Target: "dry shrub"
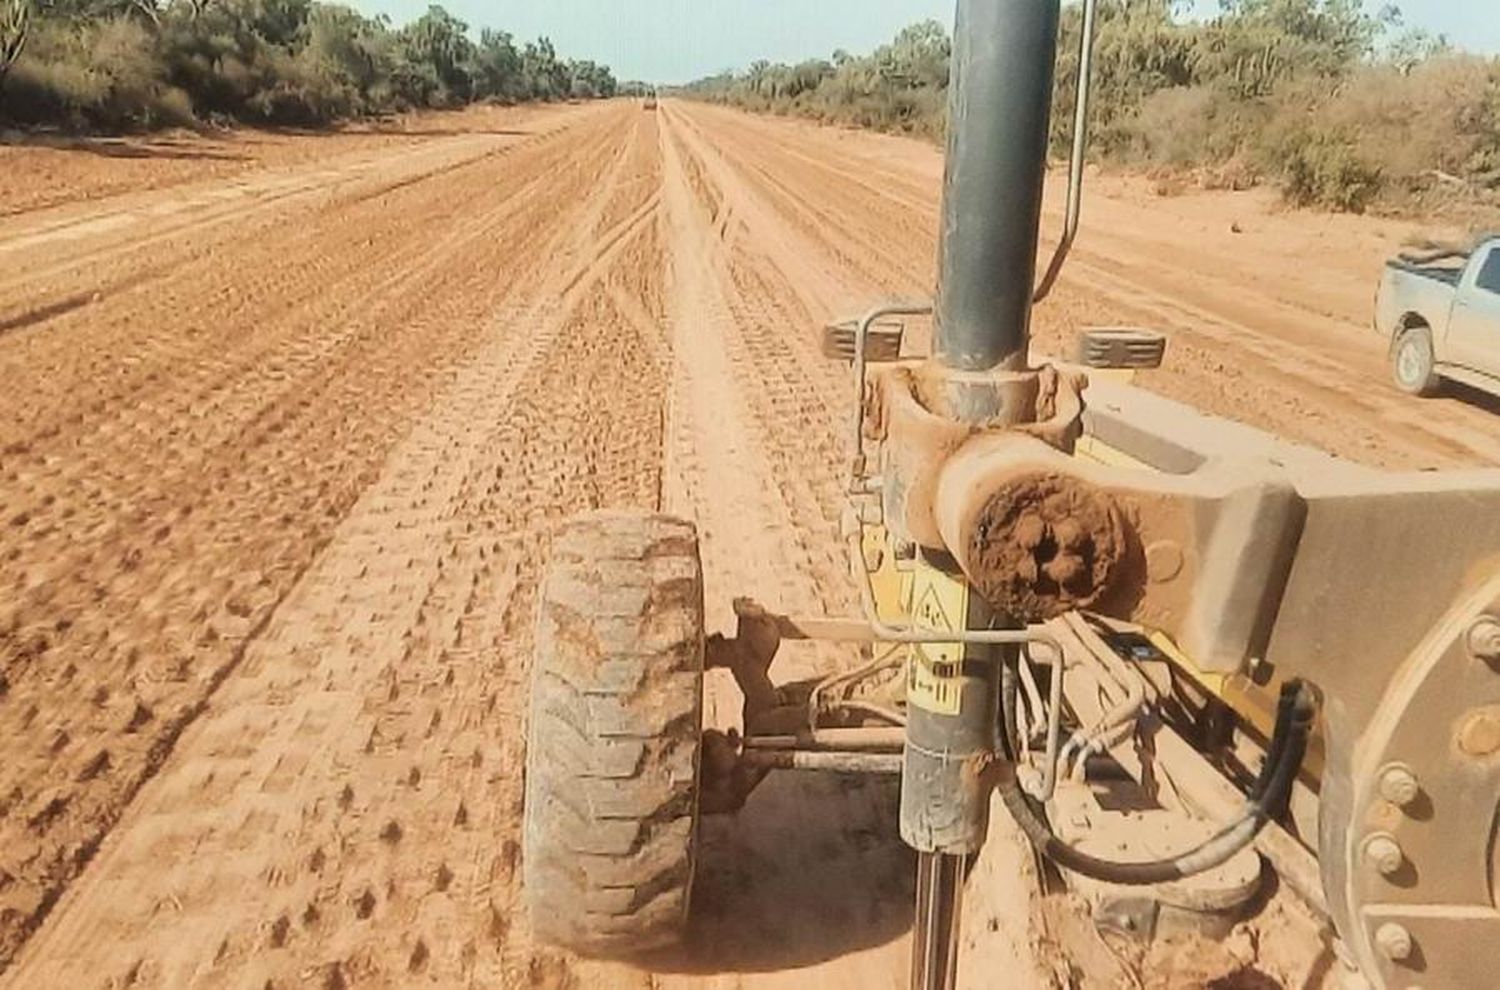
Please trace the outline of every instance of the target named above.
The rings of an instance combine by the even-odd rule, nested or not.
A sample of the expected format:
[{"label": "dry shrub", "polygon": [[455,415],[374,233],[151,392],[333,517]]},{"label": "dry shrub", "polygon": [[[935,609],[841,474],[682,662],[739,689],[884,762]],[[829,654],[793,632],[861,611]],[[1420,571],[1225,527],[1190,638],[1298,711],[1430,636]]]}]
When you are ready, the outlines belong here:
[{"label": "dry shrub", "polygon": [[[1500,60],[1451,53],[1441,41],[1419,33],[1387,38],[1388,23],[1371,4],[1307,0],[1226,4],[1222,15],[1206,22],[1182,19],[1171,0],[1102,0],[1094,65],[1093,154],[1104,159],[1148,168],[1160,195],[1175,195],[1185,175],[1206,189],[1248,189],[1263,180],[1276,182],[1293,204],[1357,212],[1378,205],[1421,205],[1423,209],[1500,208]],[[757,64],[744,74],[724,73],[686,88],[690,94],[755,110],[798,114],[871,128],[941,135],[948,49],[929,29],[904,34],[869,57],[838,54],[805,80],[802,66]],[[1054,154],[1068,153],[1080,20],[1077,3],[1065,7],[1052,138]]]},{"label": "dry shrub", "polygon": [[1188,176],[1182,168],[1174,166],[1156,166],[1147,171],[1146,178],[1154,195],[1163,198],[1174,198],[1185,194],[1189,187]]},{"label": "dry shrub", "polygon": [[1216,96],[1207,87],[1173,87],[1157,92],[1148,98],[1122,128],[1131,155],[1149,163],[1180,167],[1186,167],[1201,162],[1215,141]]},{"label": "dry shrub", "polygon": [[[216,0],[212,3],[154,2],[88,3],[32,2],[24,53],[0,83],[0,122],[109,130],[240,120],[316,126],[339,118],[420,107],[452,106],[475,100],[521,101],[613,96],[617,87],[611,70],[589,60],[563,60],[547,39],[518,46],[506,32],[484,31],[476,45],[466,24],[435,5],[407,27],[395,28],[384,18],[368,18],[345,5],[314,0]],[[0,27],[0,53],[10,50],[4,41],[17,29]],[[18,0],[0,0],[0,11],[13,9]]]},{"label": "dry shrub", "polygon": [[1259,164],[1281,178],[1289,202],[1360,212],[1379,200],[1391,204],[1427,192],[1434,201],[1446,201],[1496,183],[1490,162],[1500,160],[1496,153],[1500,120],[1500,71],[1492,60],[1457,54],[1434,57],[1405,71],[1388,64],[1363,65],[1332,92],[1315,80],[1301,80],[1280,87],[1273,98],[1276,111],[1253,141]]},{"label": "dry shrub", "polygon": [[1363,212],[1383,189],[1384,178],[1380,168],[1362,159],[1355,139],[1347,133],[1298,130],[1289,134],[1273,151],[1282,182],[1283,195],[1295,206],[1319,206],[1343,212]]},{"label": "dry shrub", "polygon": [[1260,182],[1260,172],[1244,154],[1238,154],[1224,162],[1207,165],[1196,170],[1196,176],[1199,188],[1212,191],[1243,191],[1255,188]]},{"label": "dry shrub", "polygon": [[1435,170],[1465,178],[1483,165],[1483,153],[1496,139],[1492,114],[1497,76],[1493,61],[1466,55],[1451,55],[1427,60],[1405,74],[1391,66],[1376,65],[1363,68],[1315,113],[1318,126],[1351,134],[1359,154],[1397,181],[1411,182]]},{"label": "dry shrub", "polygon": [[7,80],[4,94],[7,116],[24,123],[62,123],[69,126],[121,129],[191,124],[193,118],[191,103],[185,93],[166,84],[156,59],[151,36],[141,25],[119,17],[84,25],[53,24],[40,28]]}]

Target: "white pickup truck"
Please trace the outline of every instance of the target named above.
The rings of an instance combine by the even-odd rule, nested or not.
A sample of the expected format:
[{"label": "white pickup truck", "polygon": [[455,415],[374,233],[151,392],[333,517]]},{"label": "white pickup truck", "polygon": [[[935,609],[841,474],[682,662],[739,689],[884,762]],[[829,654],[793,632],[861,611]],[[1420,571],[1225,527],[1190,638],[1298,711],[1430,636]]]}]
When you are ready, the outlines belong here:
[{"label": "white pickup truck", "polygon": [[1421,254],[1407,254],[1387,263],[1377,297],[1375,328],[1391,341],[1395,384],[1405,392],[1426,397],[1438,391],[1445,380],[1454,380],[1500,396],[1500,235],[1482,241],[1471,251],[1437,250]]}]

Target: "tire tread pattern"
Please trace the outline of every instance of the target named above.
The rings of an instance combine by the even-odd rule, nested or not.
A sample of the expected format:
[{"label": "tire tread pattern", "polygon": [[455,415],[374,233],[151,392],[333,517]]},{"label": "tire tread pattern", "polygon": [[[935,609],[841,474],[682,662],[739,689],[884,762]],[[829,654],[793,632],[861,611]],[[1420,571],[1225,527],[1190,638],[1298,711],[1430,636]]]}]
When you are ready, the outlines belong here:
[{"label": "tire tread pattern", "polygon": [[703,588],[696,533],[692,524],[663,515],[607,510],[570,520],[557,536],[539,594],[532,675],[525,806],[524,887],[535,939],[591,957],[629,958],[673,944],[682,938],[693,875],[703,676]]}]

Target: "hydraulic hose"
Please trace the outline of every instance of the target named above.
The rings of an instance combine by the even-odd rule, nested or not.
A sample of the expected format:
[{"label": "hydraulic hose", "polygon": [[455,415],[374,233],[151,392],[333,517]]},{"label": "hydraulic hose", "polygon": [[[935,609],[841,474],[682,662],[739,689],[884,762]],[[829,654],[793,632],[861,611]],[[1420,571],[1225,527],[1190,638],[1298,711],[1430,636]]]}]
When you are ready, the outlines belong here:
[{"label": "hydraulic hose", "polygon": [[1017,712],[1017,699],[1019,684],[1017,665],[1022,659],[1015,654],[1002,660],[999,704],[1000,716],[999,723],[1000,735],[996,749],[1008,762],[1015,763],[1020,759],[1022,747]]},{"label": "hydraulic hose", "polygon": [[[1178,856],[1150,862],[1126,863],[1099,859],[1060,840],[1047,823],[1044,809],[1020,787],[1011,763],[996,786],[1000,796],[1022,831],[1041,853],[1066,869],[1099,881],[1124,885],[1145,886],[1175,881],[1219,867],[1252,843],[1265,824],[1284,813],[1304,757],[1318,708],[1313,691],[1303,681],[1295,680],[1283,685],[1274,732],[1263,768],[1251,792],[1250,802],[1242,816],[1204,843]],[[1002,704],[1014,702],[1002,693]]]},{"label": "hydraulic hose", "polygon": [[1272,784],[1270,769],[1280,764],[1284,759],[1286,746],[1290,743],[1289,732],[1282,730],[1288,719],[1294,718],[1297,698],[1301,685],[1297,680],[1283,685],[1278,702],[1277,717],[1261,771],[1249,790],[1248,797],[1253,803],[1265,797]]}]

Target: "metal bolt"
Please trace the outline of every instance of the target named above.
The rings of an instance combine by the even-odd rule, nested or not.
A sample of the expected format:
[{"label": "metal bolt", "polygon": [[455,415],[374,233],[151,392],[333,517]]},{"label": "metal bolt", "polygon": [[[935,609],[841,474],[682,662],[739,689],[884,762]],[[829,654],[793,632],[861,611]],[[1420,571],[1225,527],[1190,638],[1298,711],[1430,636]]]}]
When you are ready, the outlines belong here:
[{"label": "metal bolt", "polygon": [[1385,958],[1394,962],[1401,962],[1410,958],[1414,949],[1412,935],[1405,927],[1397,923],[1389,922],[1381,926],[1375,933],[1375,944]]},{"label": "metal bolt", "polygon": [[1401,870],[1406,861],[1403,851],[1395,838],[1388,833],[1374,833],[1366,839],[1363,848],[1364,860],[1382,875],[1389,877]]},{"label": "metal bolt", "polygon": [[1500,750],[1500,713],[1492,709],[1473,712],[1464,722],[1459,731],[1458,740],[1459,746],[1463,752],[1470,756],[1478,758],[1491,756]]},{"label": "metal bolt", "polygon": [[1174,580],[1182,573],[1185,563],[1184,555],[1181,546],[1174,541],[1164,540],[1152,544],[1146,548],[1146,556],[1147,572],[1150,580],[1156,583],[1164,583]]},{"label": "metal bolt", "polygon": [[1384,799],[1399,807],[1406,807],[1415,802],[1420,793],[1420,785],[1413,771],[1403,763],[1392,763],[1382,769],[1379,776],[1379,792]]},{"label": "metal bolt", "polygon": [[1500,622],[1493,617],[1485,616],[1476,621],[1469,631],[1467,639],[1468,650],[1474,658],[1491,663],[1500,662]]}]

